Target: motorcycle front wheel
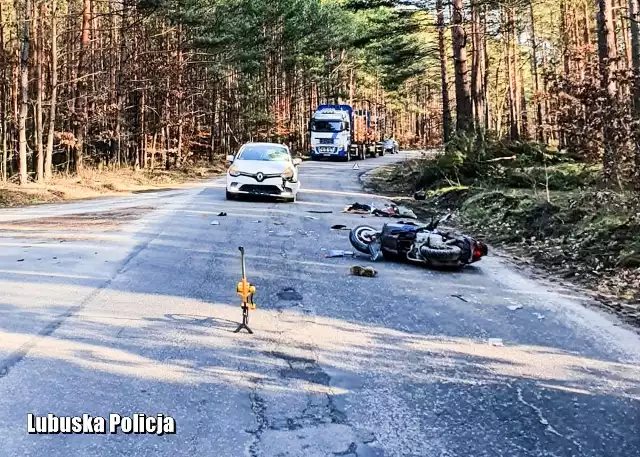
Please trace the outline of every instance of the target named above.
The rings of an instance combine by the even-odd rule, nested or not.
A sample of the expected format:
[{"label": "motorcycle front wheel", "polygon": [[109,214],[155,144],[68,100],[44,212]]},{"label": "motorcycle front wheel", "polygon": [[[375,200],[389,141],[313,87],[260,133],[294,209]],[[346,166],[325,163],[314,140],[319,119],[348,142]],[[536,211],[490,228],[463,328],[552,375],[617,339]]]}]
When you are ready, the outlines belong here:
[{"label": "motorcycle front wheel", "polygon": [[350,231],[349,235],[349,239],[351,243],[354,248],[362,253],[370,254],[369,245],[374,242],[378,233],[376,229],[370,226],[365,225],[361,225],[354,228]]}]

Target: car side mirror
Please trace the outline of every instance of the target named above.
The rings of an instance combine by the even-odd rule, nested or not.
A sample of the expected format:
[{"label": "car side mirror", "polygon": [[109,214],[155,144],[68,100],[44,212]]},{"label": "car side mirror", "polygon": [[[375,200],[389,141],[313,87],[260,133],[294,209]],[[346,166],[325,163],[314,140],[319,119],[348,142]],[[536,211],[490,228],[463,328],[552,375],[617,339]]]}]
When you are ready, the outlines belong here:
[{"label": "car side mirror", "polygon": [[227,158],[226,159],[228,164],[231,164],[234,160],[235,156],[233,155],[227,155]]},{"label": "car side mirror", "polygon": [[292,160],[294,166],[297,166],[301,164],[302,163],[302,159],[300,158],[294,158],[293,161]]}]

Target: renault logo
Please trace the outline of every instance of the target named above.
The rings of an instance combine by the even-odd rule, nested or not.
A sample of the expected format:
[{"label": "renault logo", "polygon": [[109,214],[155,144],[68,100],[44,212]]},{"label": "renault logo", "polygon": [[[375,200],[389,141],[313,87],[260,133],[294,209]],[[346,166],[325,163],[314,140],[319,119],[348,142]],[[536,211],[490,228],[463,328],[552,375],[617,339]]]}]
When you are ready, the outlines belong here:
[{"label": "renault logo", "polygon": [[256,179],[259,183],[260,182],[264,180],[264,174],[262,172],[258,172],[256,175]]}]

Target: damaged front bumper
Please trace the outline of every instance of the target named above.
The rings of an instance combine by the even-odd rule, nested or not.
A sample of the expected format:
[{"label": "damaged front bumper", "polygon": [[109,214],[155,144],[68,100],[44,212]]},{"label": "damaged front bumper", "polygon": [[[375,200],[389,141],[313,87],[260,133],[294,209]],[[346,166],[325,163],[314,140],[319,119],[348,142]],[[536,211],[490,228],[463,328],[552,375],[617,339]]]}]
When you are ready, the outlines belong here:
[{"label": "damaged front bumper", "polygon": [[295,196],[300,186],[300,182],[294,182],[285,180],[281,177],[266,178],[261,182],[257,182],[255,178],[244,176],[233,177],[228,175],[226,189],[229,193],[241,195],[258,195],[287,198],[291,198]]}]

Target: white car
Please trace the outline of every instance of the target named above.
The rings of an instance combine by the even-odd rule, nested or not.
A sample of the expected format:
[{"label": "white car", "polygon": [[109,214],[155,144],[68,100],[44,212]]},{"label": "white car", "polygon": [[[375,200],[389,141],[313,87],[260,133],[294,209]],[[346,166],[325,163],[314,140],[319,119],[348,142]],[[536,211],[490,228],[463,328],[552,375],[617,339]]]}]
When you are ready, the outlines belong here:
[{"label": "white car", "polygon": [[398,142],[394,139],[388,139],[384,141],[384,152],[382,153],[386,153],[397,154],[399,150],[399,146]]},{"label": "white car", "polygon": [[248,143],[243,145],[235,156],[231,155],[226,158],[230,166],[227,173],[226,186],[226,199],[232,199],[241,195],[259,195],[275,197],[294,202],[300,186],[298,178],[298,166],[302,161],[298,158],[292,159],[288,146],[274,143]]}]

